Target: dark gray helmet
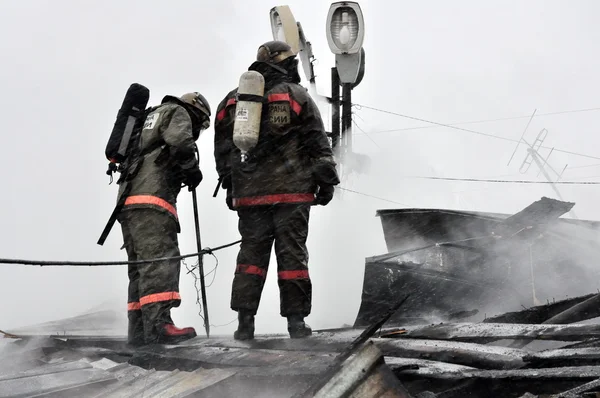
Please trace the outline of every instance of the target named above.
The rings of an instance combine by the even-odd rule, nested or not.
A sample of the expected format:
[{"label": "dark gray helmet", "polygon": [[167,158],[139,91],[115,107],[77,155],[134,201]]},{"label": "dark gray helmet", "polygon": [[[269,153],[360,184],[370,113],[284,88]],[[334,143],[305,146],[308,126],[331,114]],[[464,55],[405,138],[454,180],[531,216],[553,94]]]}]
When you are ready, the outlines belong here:
[{"label": "dark gray helmet", "polygon": [[263,44],[258,48],[256,60],[260,62],[265,62],[270,63],[277,64],[287,59],[296,55],[288,44],[282,41],[270,41]]},{"label": "dark gray helmet", "polygon": [[190,105],[201,112],[205,116],[202,127],[205,131],[210,125],[210,121],[211,111],[210,106],[204,96],[197,92],[193,92],[191,93],[187,93],[181,96],[180,100]]}]

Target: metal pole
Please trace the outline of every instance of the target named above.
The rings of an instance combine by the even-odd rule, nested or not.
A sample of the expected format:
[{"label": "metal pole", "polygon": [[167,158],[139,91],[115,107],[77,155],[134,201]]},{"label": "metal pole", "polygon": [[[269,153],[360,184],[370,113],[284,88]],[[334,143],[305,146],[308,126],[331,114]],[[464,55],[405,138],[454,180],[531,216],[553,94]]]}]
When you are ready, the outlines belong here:
[{"label": "metal pole", "polygon": [[[204,325],[208,339],[210,336],[210,327],[207,303],[203,264],[203,254],[198,254],[198,266],[199,274],[201,285],[202,303],[204,314]],[[201,252],[202,249],[201,244],[201,239],[199,225],[199,220],[197,200],[196,189],[192,190],[193,204],[196,238],[198,252]]]},{"label": "metal pole", "polygon": [[339,76],[337,70],[334,66],[331,71],[331,79],[332,85],[331,92],[332,102],[331,100],[332,108],[332,124],[331,128],[332,134],[332,147],[334,151],[339,147],[340,141],[340,87]]},{"label": "metal pole", "polygon": [[342,89],[342,135],[344,143],[344,148],[346,153],[350,153],[352,150],[352,129],[351,92],[352,88],[350,83],[344,83]]}]

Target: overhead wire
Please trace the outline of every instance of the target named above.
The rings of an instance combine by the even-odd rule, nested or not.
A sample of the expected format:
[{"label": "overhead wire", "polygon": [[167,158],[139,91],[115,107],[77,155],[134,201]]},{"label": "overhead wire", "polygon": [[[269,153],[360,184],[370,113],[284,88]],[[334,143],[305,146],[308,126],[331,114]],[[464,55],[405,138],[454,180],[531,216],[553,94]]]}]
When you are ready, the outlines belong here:
[{"label": "overhead wire", "polygon": [[[574,185],[600,185],[600,181],[554,181],[556,182],[548,181],[515,180],[487,179],[465,178],[437,177],[433,176],[417,176],[413,177],[407,177],[410,178],[425,179],[434,180],[457,181],[473,182],[494,183],[502,183],[525,184],[551,184]],[[587,177],[590,178],[595,178],[593,177]]]},{"label": "overhead wire", "polygon": [[0,264],[30,265],[45,266],[112,266],[136,264],[144,264],[148,263],[172,260],[180,260],[205,254],[209,254],[232,246],[241,242],[241,240],[240,240],[213,248],[208,248],[204,249],[199,252],[179,256],[156,258],[143,260],[129,261],[102,261],[98,262],[86,261],[52,261],[36,260],[14,259],[0,258]]},{"label": "overhead wire", "polygon": [[[503,121],[516,120],[530,118],[531,114],[526,116],[521,116],[487,119],[472,121],[449,123],[448,126],[455,126],[471,124],[479,124],[486,123]],[[545,113],[540,114],[536,114],[536,118],[547,116],[575,113],[595,111],[600,111],[600,107],[595,108],[588,108],[573,110],[562,111]],[[424,126],[420,126],[410,127],[395,129],[383,130],[372,132],[370,134],[375,134],[408,131],[413,130],[430,129],[435,127],[430,125],[426,125]],[[363,107],[363,105],[357,104],[359,107]]]},{"label": "overhead wire", "polygon": [[397,204],[404,206],[408,205],[406,204],[376,196],[368,194],[367,194],[353,190],[342,187],[338,187],[338,189],[349,192],[353,193],[372,198],[392,203]]},{"label": "overhead wire", "polygon": [[[459,127],[455,125],[437,122],[425,119],[390,111],[361,104],[355,104],[357,107],[371,110],[404,118],[424,122],[437,126],[444,127],[473,134],[510,142],[519,143],[523,141],[501,136],[470,129]],[[554,151],[577,156],[600,160],[600,157],[580,153],[572,151],[565,150],[544,146],[540,146],[540,148],[549,149],[554,149]],[[590,110],[597,110],[594,108],[590,108]]]},{"label": "overhead wire", "polygon": [[353,119],[352,121],[357,128],[362,132],[363,132],[366,137],[376,146],[380,149],[382,149],[380,145],[363,129],[359,126],[355,120]]}]

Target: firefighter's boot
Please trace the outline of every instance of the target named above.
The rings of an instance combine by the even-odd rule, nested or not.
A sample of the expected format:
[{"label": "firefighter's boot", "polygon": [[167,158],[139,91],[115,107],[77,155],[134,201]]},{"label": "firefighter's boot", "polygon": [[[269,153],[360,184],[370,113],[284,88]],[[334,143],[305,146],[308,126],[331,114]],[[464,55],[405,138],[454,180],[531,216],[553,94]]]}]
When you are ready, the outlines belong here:
[{"label": "firefighter's boot", "polygon": [[312,329],[304,321],[304,317],[300,315],[293,315],[288,317],[288,331],[291,338],[302,338],[310,336],[312,333]]},{"label": "firefighter's boot", "polygon": [[158,337],[158,344],[176,344],[195,337],[197,336],[195,329],[193,327],[179,328],[174,325],[175,324],[166,323],[157,327]]},{"label": "firefighter's boot", "polygon": [[254,339],[255,324],[254,319],[254,315],[243,311],[238,311],[238,329],[234,333],[234,340],[249,340]]},{"label": "firefighter's boot", "polygon": [[144,331],[142,315],[142,311],[138,309],[139,310],[132,310],[128,311],[128,335],[127,344],[134,347],[141,346],[145,344],[144,335]]}]

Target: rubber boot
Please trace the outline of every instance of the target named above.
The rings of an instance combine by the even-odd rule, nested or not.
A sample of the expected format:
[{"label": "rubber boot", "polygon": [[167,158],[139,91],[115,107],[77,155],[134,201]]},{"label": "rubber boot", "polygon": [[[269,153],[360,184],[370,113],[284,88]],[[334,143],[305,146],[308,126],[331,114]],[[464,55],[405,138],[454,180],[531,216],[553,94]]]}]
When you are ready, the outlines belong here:
[{"label": "rubber boot", "polygon": [[304,317],[300,315],[293,315],[288,317],[288,331],[291,338],[302,338],[310,336],[312,333],[312,329],[304,321]]},{"label": "rubber boot", "polygon": [[166,323],[157,327],[158,337],[158,344],[176,344],[195,337],[197,336],[195,329],[193,327],[179,328],[172,324]]},{"label": "rubber boot", "polygon": [[234,340],[250,340],[254,339],[255,324],[254,319],[255,318],[253,314],[242,311],[238,311],[238,329],[234,333]]},{"label": "rubber boot", "polygon": [[144,331],[142,317],[142,310],[129,310],[128,313],[128,335],[127,344],[134,347],[141,346],[145,344],[144,337]]}]

